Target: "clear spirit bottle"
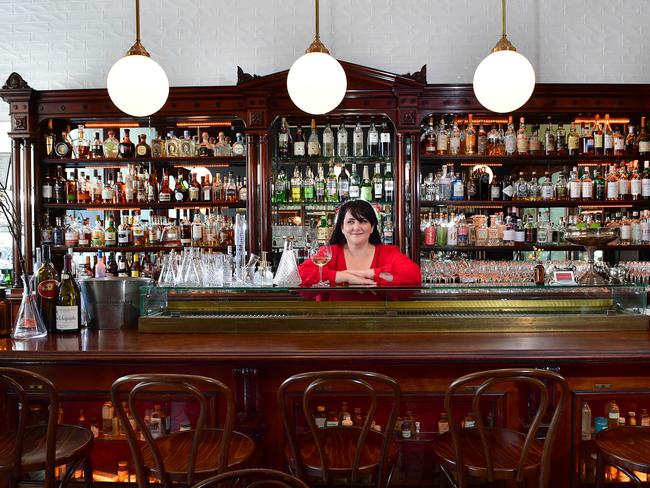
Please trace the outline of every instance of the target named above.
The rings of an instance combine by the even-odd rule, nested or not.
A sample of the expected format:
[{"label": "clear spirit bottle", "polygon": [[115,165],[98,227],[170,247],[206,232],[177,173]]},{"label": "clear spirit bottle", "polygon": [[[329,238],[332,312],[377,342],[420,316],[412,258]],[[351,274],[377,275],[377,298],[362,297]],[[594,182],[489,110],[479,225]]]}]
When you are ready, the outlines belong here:
[{"label": "clear spirit bottle", "polygon": [[311,125],[311,130],[308,142],[307,152],[308,150],[308,156],[321,156],[321,148],[319,140],[317,131],[316,120],[312,118]]},{"label": "clear spirit bottle", "polygon": [[391,162],[387,160],[386,167],[383,179],[384,181],[384,200],[387,202],[394,202],[394,179],[392,171]]},{"label": "clear spirit bottle", "polygon": [[364,139],[363,130],[361,126],[360,121],[357,119],[356,125],[353,134],[353,157],[364,157]]},{"label": "clear spirit bottle", "polygon": [[529,148],[529,139],[528,135],[526,131],[525,121],[524,117],[520,117],[520,123],[519,128],[517,132],[517,155],[527,155]]},{"label": "clear spirit bottle", "polygon": [[509,120],[506,132],[505,133],[505,154],[511,156],[515,154],[517,147],[517,138],[513,123],[512,116],[509,116]]},{"label": "clear spirit bottle", "polygon": [[291,137],[290,130],[286,118],[282,117],[278,135],[278,156],[281,158],[288,158],[290,154],[290,150],[292,142]]},{"label": "clear spirit bottle", "polygon": [[[465,132],[465,154],[472,155],[476,153],[477,138],[476,131],[473,125],[473,120],[472,114],[469,114],[468,119],[468,125]],[[482,134],[485,136],[485,133]]]},{"label": "clear spirit bottle", "polygon": [[86,139],[84,129],[84,125],[78,125],[78,139],[74,142],[75,148],[74,154],[75,153],[77,158],[82,159],[88,159],[90,156],[90,142]]},{"label": "clear spirit bottle", "polygon": [[456,155],[460,154],[461,132],[458,125],[456,118],[454,118],[452,128],[449,137],[449,154]]},{"label": "clear spirit bottle", "polygon": [[380,156],[386,158],[390,157],[391,153],[391,134],[389,130],[386,122],[384,121],[381,126],[379,135],[380,143]]},{"label": "clear spirit bottle", "polygon": [[375,163],[374,169],[373,182],[373,199],[376,201],[383,201],[383,191],[384,187],[383,182],[383,177],[381,173],[381,168],[379,163]]},{"label": "clear spirit bottle", "polygon": [[375,157],[379,156],[379,133],[377,130],[373,119],[371,118],[370,126],[368,130],[367,145],[367,155],[370,157]]},{"label": "clear spirit bottle", "polygon": [[316,194],[315,181],[312,169],[308,166],[305,173],[305,177],[303,181],[303,198],[305,202],[314,202],[316,199]]},{"label": "clear spirit bottle", "polygon": [[299,167],[296,164],[294,167],[293,175],[290,181],[290,196],[291,202],[301,202],[303,197],[302,192],[302,180]]},{"label": "clear spirit bottle", "polygon": [[553,129],[551,121],[549,117],[544,137],[544,153],[548,156],[555,155],[556,151],[556,147],[555,132]]},{"label": "clear spirit bottle", "polygon": [[342,121],[337,131],[337,155],[341,158],[346,158],[348,155],[348,134],[347,129],[345,125],[345,121]]},{"label": "clear spirit bottle", "polygon": [[[322,152],[324,157],[334,157],[334,134],[331,127],[330,122],[328,121],[325,128],[323,132],[323,139]],[[311,136],[310,139],[311,142]]]},{"label": "clear spirit bottle", "polygon": [[326,182],[326,188],[325,201],[330,202],[339,202],[338,193],[338,179],[335,172],[333,164],[330,164],[329,167]]},{"label": "clear spirit bottle", "polygon": [[361,192],[361,181],[358,173],[357,172],[357,167],[356,163],[353,163],[351,172],[349,180],[349,199],[356,199],[360,198]]},{"label": "clear spirit bottle", "polygon": [[363,169],[363,176],[361,186],[361,199],[367,201],[372,201],[373,191],[372,184],[370,180],[368,166],[364,164]]}]

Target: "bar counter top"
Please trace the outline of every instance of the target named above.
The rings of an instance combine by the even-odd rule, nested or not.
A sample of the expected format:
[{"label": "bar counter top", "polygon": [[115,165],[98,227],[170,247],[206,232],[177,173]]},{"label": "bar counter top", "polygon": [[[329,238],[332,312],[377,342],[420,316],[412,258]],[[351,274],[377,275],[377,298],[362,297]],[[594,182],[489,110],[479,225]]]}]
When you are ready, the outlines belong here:
[{"label": "bar counter top", "polygon": [[0,338],[0,356],[4,365],[34,362],[45,363],[73,363],[90,361],[96,363],[126,362],[131,363],[162,361],[168,363],[254,361],[258,362],[313,361],[323,362],[344,360],[348,362],[380,360],[385,363],[432,362],[462,362],[485,363],[506,361],[511,362],[537,360],[564,362],[650,363],[650,331],[605,332],[523,333],[388,333],[384,334],[340,333],[317,334],[313,333],[211,334],[145,334],[132,330],[84,330],[79,334],[52,334],[45,338],[27,341],[16,341],[9,338]]}]

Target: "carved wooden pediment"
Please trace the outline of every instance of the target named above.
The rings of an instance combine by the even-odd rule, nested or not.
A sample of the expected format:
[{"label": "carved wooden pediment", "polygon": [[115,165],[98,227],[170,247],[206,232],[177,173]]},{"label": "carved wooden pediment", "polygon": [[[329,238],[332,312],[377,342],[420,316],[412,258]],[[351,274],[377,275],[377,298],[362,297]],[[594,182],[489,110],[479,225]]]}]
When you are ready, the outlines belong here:
[{"label": "carved wooden pediment", "polygon": [[3,89],[25,89],[30,88],[28,84],[22,77],[22,76],[15,72],[13,72],[8,78],[2,88]]}]

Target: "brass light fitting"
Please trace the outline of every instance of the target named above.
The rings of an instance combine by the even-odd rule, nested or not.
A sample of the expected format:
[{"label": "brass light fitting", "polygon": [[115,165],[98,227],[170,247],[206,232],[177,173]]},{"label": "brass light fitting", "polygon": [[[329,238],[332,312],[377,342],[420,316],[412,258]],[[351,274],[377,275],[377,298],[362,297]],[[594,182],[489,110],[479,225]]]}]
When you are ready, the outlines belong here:
[{"label": "brass light fitting", "polygon": [[502,36],[493,49],[492,52],[505,51],[515,51],[516,53],[516,48],[512,44],[507,38],[506,29],[506,0],[502,0]]},{"label": "brass light fitting", "polygon": [[305,53],[310,53],[317,52],[324,53],[330,55],[330,52],[326,46],[321,42],[319,34],[319,0],[315,0],[315,35],[314,39],[310,45],[305,51]]},{"label": "brass light fitting", "polygon": [[140,34],[140,17],[139,0],[136,0],[136,41],[127,52],[126,55],[140,55],[150,57],[150,55],[141,43]]}]

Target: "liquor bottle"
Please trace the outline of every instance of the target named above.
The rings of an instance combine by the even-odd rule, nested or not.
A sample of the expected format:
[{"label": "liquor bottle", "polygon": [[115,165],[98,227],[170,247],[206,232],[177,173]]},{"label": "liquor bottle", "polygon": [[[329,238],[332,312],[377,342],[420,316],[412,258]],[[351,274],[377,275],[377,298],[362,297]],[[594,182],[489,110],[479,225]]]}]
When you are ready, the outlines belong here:
[{"label": "liquor bottle", "polygon": [[391,135],[386,121],[383,121],[379,131],[380,149],[380,156],[386,158],[390,157],[391,153]]},{"label": "liquor bottle", "polygon": [[188,201],[193,202],[198,202],[201,192],[201,186],[197,179],[197,173],[193,172],[192,175],[192,180],[189,186],[188,191]]},{"label": "liquor bottle", "polygon": [[360,122],[358,118],[353,133],[353,157],[364,157],[364,145],[363,138],[364,140],[363,130]]},{"label": "liquor bottle", "polygon": [[[472,155],[476,153],[477,138],[476,131],[473,125],[473,118],[472,114],[468,114],[468,125],[465,132],[465,154]],[[483,133],[484,137],[485,135],[484,131]]]},{"label": "liquor bottle", "polygon": [[239,133],[236,133],[236,141],[232,144],[231,149],[233,156],[243,156],[245,152],[245,140],[243,134]]},{"label": "liquor bottle", "polygon": [[567,148],[566,132],[565,131],[563,122],[559,122],[556,130],[555,134],[556,154],[561,156],[566,155],[568,151]]},{"label": "liquor bottle", "polygon": [[160,203],[167,203],[172,201],[172,191],[169,184],[169,176],[163,168],[163,178],[158,198]]},{"label": "liquor bottle", "polygon": [[589,122],[585,124],[582,124],[581,145],[581,155],[594,155],[594,133]]},{"label": "liquor bottle", "polygon": [[117,230],[115,226],[113,217],[109,215],[108,219],[108,223],[104,232],[105,240],[105,246],[117,246]]},{"label": "liquor bottle", "polygon": [[78,183],[77,179],[74,175],[74,172],[71,172],[69,176],[67,177],[65,182],[66,202],[69,203],[77,203],[77,199]]},{"label": "liquor bottle", "polygon": [[436,150],[436,130],[434,126],[434,119],[431,115],[428,120],[428,126],[425,127],[424,131],[421,136],[422,152],[426,155],[431,155],[435,154]]},{"label": "liquor bottle", "polygon": [[186,213],[181,220],[180,225],[180,241],[181,245],[186,246],[191,244],[192,240],[191,230],[191,226],[188,217]]},{"label": "liquor bottle", "polygon": [[606,192],[607,200],[619,200],[619,189],[618,178],[615,171],[615,166],[611,165],[606,180]]},{"label": "liquor bottle", "polygon": [[293,175],[290,181],[290,202],[302,202],[303,195],[302,194],[302,180],[299,167],[295,164]]},{"label": "liquor bottle", "polygon": [[582,197],[582,185],[580,180],[578,176],[578,167],[574,167],[570,174],[569,185],[569,198],[572,200],[580,200]]},{"label": "liquor bottle", "polygon": [[642,115],[641,120],[641,124],[636,142],[636,145],[638,149],[638,155],[643,156],[650,155],[650,139],[647,133],[646,124],[646,117]]},{"label": "liquor bottle", "polygon": [[338,180],[334,168],[333,164],[330,163],[326,180],[325,201],[330,202],[339,202],[338,189]]},{"label": "liquor bottle", "polygon": [[628,200],[631,198],[630,185],[630,178],[627,172],[625,164],[623,164],[620,169],[618,173],[618,181],[619,195],[619,199],[624,200]]},{"label": "liquor bottle", "polygon": [[102,203],[106,204],[110,204],[114,203],[114,198],[115,194],[112,182],[112,180],[108,179],[101,192]]},{"label": "liquor bottle", "polygon": [[68,219],[66,216],[66,221],[64,233],[64,245],[68,247],[73,247],[78,245],[78,232],[75,219],[71,217]]},{"label": "liquor bottle", "polygon": [[170,131],[166,140],[165,141],[165,150],[166,156],[171,158],[179,156],[180,148],[180,143],[179,139],[175,136],[175,131]]},{"label": "liquor bottle", "polygon": [[212,197],[212,188],[209,180],[210,176],[201,176],[200,191],[200,200],[203,202],[210,202]]},{"label": "liquor bottle", "polygon": [[577,130],[575,122],[572,122],[568,135],[567,140],[567,145],[568,155],[573,156],[580,154],[580,136]]},{"label": "liquor bottle", "polygon": [[317,202],[324,202],[325,200],[326,190],[327,184],[324,173],[324,170],[320,162],[317,166],[317,175],[315,183],[316,199]]},{"label": "liquor bottle", "polygon": [[282,117],[278,135],[278,156],[281,158],[288,158],[290,155],[290,150],[292,142],[291,139],[290,130],[286,118]]},{"label": "liquor bottle", "polygon": [[376,128],[373,118],[371,117],[370,125],[368,130],[367,145],[367,155],[370,157],[375,157],[379,156],[379,133]]},{"label": "liquor bottle", "polygon": [[632,200],[639,200],[642,196],[642,181],[641,176],[638,171],[638,164],[635,162],[632,173],[629,179],[630,193]]},{"label": "liquor bottle", "polygon": [[501,182],[499,182],[496,176],[494,176],[492,181],[490,184],[490,200],[494,201],[498,201],[502,199],[501,190],[502,192]]},{"label": "liquor bottle", "polygon": [[605,114],[605,119],[604,126],[602,130],[603,134],[603,155],[614,155],[614,134],[611,127],[609,120],[609,114]]},{"label": "liquor bottle", "polygon": [[583,402],[581,413],[581,440],[586,441],[591,440],[592,430],[592,412],[587,402]]},{"label": "liquor bottle", "polygon": [[[198,152],[199,157],[210,157],[214,155],[214,152],[209,141],[209,135],[206,131],[201,134],[201,142],[199,143]],[[152,142],[152,147],[153,145],[153,140]],[[152,153],[153,151],[153,146],[152,148]]]},{"label": "liquor bottle", "polygon": [[316,120],[312,117],[311,124],[311,130],[308,142],[307,148],[307,152],[308,156],[321,156],[321,148],[319,140],[317,131]]},{"label": "liquor bottle", "polygon": [[72,154],[72,147],[68,141],[69,126],[66,131],[62,131],[62,135],[61,140],[56,143],[54,147],[54,154],[59,158],[63,159],[70,158]]},{"label": "liquor bottle", "polygon": [[361,190],[361,181],[359,176],[357,172],[357,167],[356,163],[353,163],[351,173],[349,179],[349,199],[356,199],[360,198]]},{"label": "liquor bottle", "polygon": [[517,146],[516,143],[516,135],[512,118],[512,116],[509,116],[509,120],[507,128],[505,135],[505,154],[511,156],[515,154]]},{"label": "liquor bottle", "polygon": [[581,182],[581,191],[583,200],[590,200],[594,198],[594,182],[590,176],[590,172],[589,167],[585,167],[585,171],[582,177]]},{"label": "liquor bottle", "polygon": [[68,254],[64,256],[64,267],[61,276],[56,299],[56,305],[55,328],[56,332],[76,332],[80,330],[81,326],[81,300],[79,288],[72,274],[72,255]]},{"label": "liquor bottle", "polygon": [[[116,277],[118,277],[118,267],[117,262],[115,258],[115,253],[111,251],[109,255],[108,260],[106,267],[106,272],[107,276]],[[89,257],[87,257],[88,259],[88,265],[89,263]]]},{"label": "liquor bottle", "polygon": [[505,175],[501,183],[501,192],[502,200],[509,201],[513,199],[514,193],[515,191],[513,182],[513,178],[509,175]]},{"label": "liquor bottle", "polygon": [[79,231],[79,235],[78,246],[90,246],[92,237],[92,232],[89,225],[89,219],[84,219],[82,223],[81,229]]},{"label": "liquor bottle", "polygon": [[[220,173],[216,173],[213,179],[212,186],[212,201],[217,202],[223,202],[225,199],[225,194],[222,179]],[[286,202],[286,197],[285,200]]]},{"label": "liquor bottle", "polygon": [[382,240],[383,244],[390,245],[394,245],[394,228],[391,217],[387,216],[382,229]]},{"label": "liquor bottle", "polygon": [[166,155],[164,142],[159,136],[156,130],[154,129],[152,138],[151,143],[151,153],[152,157],[157,158],[162,157]]},{"label": "liquor bottle", "polygon": [[383,179],[384,193],[384,201],[390,203],[394,202],[394,179],[392,171],[392,166],[390,161],[386,161],[386,168]]},{"label": "liquor bottle", "polygon": [[91,157],[94,158],[100,158],[104,157],[103,143],[102,142],[99,138],[99,132],[95,132],[95,137],[92,143],[91,150]]},{"label": "liquor bottle", "polygon": [[315,180],[312,169],[308,166],[305,173],[305,177],[303,181],[303,198],[305,202],[312,202],[316,201],[316,189]]},{"label": "liquor bottle", "polygon": [[537,201],[541,200],[541,187],[538,181],[535,171],[532,171],[530,183],[529,181],[528,186],[528,199],[532,201]]},{"label": "liquor bottle", "polygon": [[131,277],[137,278],[141,277],[141,272],[142,270],[140,262],[140,257],[139,253],[134,253],[133,258],[133,263],[131,267]]},{"label": "liquor bottle", "polygon": [[362,178],[360,198],[366,201],[372,201],[373,191],[372,184],[370,180],[368,166],[364,164],[363,169]]},{"label": "liquor bottle", "polygon": [[226,200],[228,202],[233,203],[237,202],[238,198],[238,193],[236,185],[235,179],[232,172],[229,172],[228,177],[228,181],[225,183],[224,188]]},{"label": "liquor bottle", "polygon": [[449,131],[446,129],[444,117],[441,117],[436,135],[436,155],[444,155],[448,153],[449,147]]},{"label": "liquor bottle", "polygon": [[78,127],[78,138],[74,142],[74,146],[73,153],[76,158],[81,159],[88,159],[90,156],[90,143],[85,137],[84,129],[84,125],[80,124]]},{"label": "liquor bottle", "polygon": [[477,135],[477,155],[486,155],[487,153],[488,142],[487,133],[484,128],[483,124],[480,124],[479,129]]},{"label": "liquor bottle", "polygon": [[496,124],[492,124],[491,129],[487,135],[487,155],[492,156],[499,155],[499,133]]},{"label": "liquor bottle", "polygon": [[139,137],[139,141],[135,149],[135,154],[137,158],[151,158],[151,147],[147,144],[146,139],[146,134],[141,134],[137,137]]},{"label": "liquor bottle", "polygon": [[375,163],[374,169],[374,173],[372,182],[373,186],[373,199],[376,201],[383,201],[383,178],[381,172],[380,163]]},{"label": "liquor bottle", "polygon": [[130,225],[127,222],[126,216],[125,215],[121,217],[121,222],[118,227],[117,232],[117,240],[118,246],[123,247],[129,247],[132,243],[132,234]]},{"label": "liquor bottle", "polygon": [[129,277],[131,274],[130,266],[129,266],[128,262],[125,257],[124,253],[123,252],[120,256],[118,264],[118,277]]},{"label": "liquor bottle", "polygon": [[345,125],[345,121],[342,121],[337,131],[337,153],[338,157],[342,158],[346,158],[348,155],[348,134],[347,129]]},{"label": "liquor bottle", "polygon": [[67,199],[66,184],[66,178],[62,175],[62,166],[57,166],[57,177],[53,180],[52,185],[53,198],[55,203],[65,203]]},{"label": "liquor bottle", "polygon": [[643,200],[647,200],[650,199],[650,161],[644,161],[644,168],[641,181],[642,191],[641,195]]},{"label": "liquor bottle", "polygon": [[[442,167],[442,173],[438,181],[438,198],[445,201],[450,199],[451,195],[451,181],[448,175],[448,170],[447,165],[443,164]],[[441,245],[445,245],[444,243]]]},{"label": "liquor bottle", "polygon": [[92,230],[91,237],[91,245],[95,247],[100,247],[105,245],[105,232],[101,222],[100,216],[96,214],[96,220],[95,225]]},{"label": "liquor bottle", "polygon": [[334,135],[329,121],[328,120],[326,126],[323,132],[323,136],[322,155],[326,157],[334,157]]},{"label": "liquor bottle", "polygon": [[622,156],[626,154],[625,139],[620,130],[617,126],[613,135],[613,154],[616,156]]},{"label": "liquor bottle", "polygon": [[546,171],[543,177],[539,180],[540,188],[540,196],[541,200],[545,200],[546,201],[554,199],[554,186],[551,179],[548,171]]},{"label": "liquor bottle", "polygon": [[43,225],[41,229],[41,243],[44,245],[51,245],[53,242],[53,229],[50,223],[49,214],[46,212],[43,216]]},{"label": "liquor bottle", "polygon": [[64,245],[64,228],[60,217],[55,217],[55,225],[53,229],[53,245],[56,246]]},{"label": "liquor bottle", "polygon": [[569,183],[566,176],[567,172],[567,168],[563,166],[563,170],[560,173],[555,185],[555,193],[556,199],[561,200],[569,200]]},{"label": "liquor bottle", "polygon": [[[232,148],[230,144],[229,139],[227,140],[224,132],[219,132],[217,137],[217,141],[214,147],[214,152],[216,157],[228,157],[232,156]],[[181,156],[185,150],[181,144]]]},{"label": "liquor bottle", "polygon": [[554,155],[556,152],[556,147],[555,132],[552,127],[551,121],[549,116],[547,126],[544,137],[544,151],[545,155]]},{"label": "liquor bottle", "polygon": [[[189,134],[189,130],[183,130],[183,137],[178,140],[178,156],[183,157],[190,157],[194,156],[193,146],[193,142]],[[215,157],[217,155],[215,151]]]},{"label": "liquor bottle", "polygon": [[94,267],[94,276],[97,278],[102,278],[106,277],[106,267],[105,258],[102,250],[98,250],[96,259],[96,263]]},{"label": "liquor bottle", "polygon": [[118,153],[119,157],[124,158],[133,158],[135,155],[135,147],[130,138],[130,129],[124,129],[124,135],[122,139],[118,146]]},{"label": "liquor bottle", "polygon": [[296,136],[293,142],[293,155],[301,157],[307,155],[307,149],[306,142],[303,130],[299,123],[296,130]]},{"label": "liquor bottle", "polygon": [[597,200],[602,201],[606,199],[606,183],[605,179],[601,173],[596,169],[594,172],[594,198]]},{"label": "liquor bottle", "polygon": [[55,134],[53,128],[53,120],[48,118],[48,124],[44,136],[46,157],[50,158],[55,156],[54,148],[55,146]]},{"label": "liquor bottle", "polygon": [[524,178],[524,173],[519,171],[519,178],[514,184],[514,193],[513,200],[528,200],[528,184]]},{"label": "liquor bottle", "polygon": [[600,115],[596,114],[595,117],[595,122],[592,131],[594,143],[594,148],[593,153],[596,155],[604,155],[604,133],[600,124]]},{"label": "liquor bottle", "polygon": [[528,154],[529,144],[529,138],[526,130],[524,117],[522,116],[520,119],[520,123],[519,128],[517,132],[516,139],[517,155],[524,155]]},{"label": "liquor bottle", "polygon": [[187,201],[188,186],[184,180],[181,172],[179,169],[174,194],[174,200],[177,202],[182,202]]},{"label": "liquor bottle", "polygon": [[628,129],[628,133],[625,139],[625,153],[628,155],[635,155],[638,151],[638,147],[636,144],[635,127],[629,124]]},{"label": "liquor bottle", "polygon": [[454,155],[458,155],[460,152],[461,132],[458,126],[457,119],[458,118],[454,117],[451,129],[449,135],[449,154]]},{"label": "liquor bottle", "polygon": [[51,261],[51,253],[49,245],[43,245],[43,261],[40,267],[35,274],[36,303],[48,332],[54,332],[56,327],[56,303],[58,283],[58,275]]},{"label": "liquor bottle", "polygon": [[344,164],[341,167],[341,171],[338,178],[338,189],[339,201],[344,202],[350,198],[349,193],[349,177]]}]

